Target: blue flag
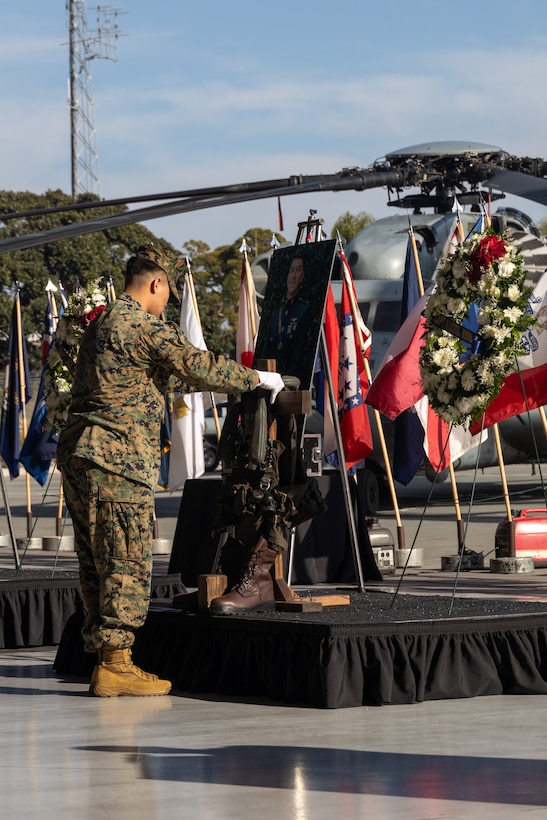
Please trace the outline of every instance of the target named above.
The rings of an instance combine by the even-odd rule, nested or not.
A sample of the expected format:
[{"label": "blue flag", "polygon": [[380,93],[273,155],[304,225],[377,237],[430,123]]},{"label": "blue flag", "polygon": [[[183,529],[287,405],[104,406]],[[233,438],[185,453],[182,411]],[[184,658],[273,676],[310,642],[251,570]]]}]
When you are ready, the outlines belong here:
[{"label": "blue flag", "polygon": [[[406,486],[413,478],[424,456],[424,429],[417,414],[410,409],[399,414],[394,422],[393,475],[394,479]],[[410,235],[409,237],[406,254],[401,311],[401,326],[420,298],[418,282],[418,277]]]},{"label": "blue flag", "polygon": [[[29,388],[30,377],[25,339],[22,324],[19,328],[20,304],[19,293],[17,292],[15,298],[10,327],[5,385],[0,426],[0,454],[8,469],[12,479],[19,476],[20,436],[20,415],[23,411],[25,405],[31,397]],[[22,401],[21,390],[20,367],[24,374],[25,394]],[[22,352],[22,362],[19,361],[19,346]]]},{"label": "blue flag", "polygon": [[21,449],[19,460],[28,472],[40,485],[44,486],[47,480],[51,463],[56,454],[58,435],[44,428],[46,410],[44,390],[44,375],[42,372],[36,402],[25,440]]},{"label": "blue flag", "polygon": [[42,361],[43,367],[33,414],[28,428],[28,432],[22,447],[19,459],[29,474],[43,487],[46,483],[51,463],[56,454],[58,435],[44,428],[46,410],[44,386],[45,366],[50,347],[54,336],[55,320],[51,303],[48,298],[46,307],[42,340]]},{"label": "blue flag", "polygon": [[470,239],[475,234],[482,234],[485,229],[485,220],[483,214],[481,213],[473,227],[468,233],[465,238],[466,241]]}]

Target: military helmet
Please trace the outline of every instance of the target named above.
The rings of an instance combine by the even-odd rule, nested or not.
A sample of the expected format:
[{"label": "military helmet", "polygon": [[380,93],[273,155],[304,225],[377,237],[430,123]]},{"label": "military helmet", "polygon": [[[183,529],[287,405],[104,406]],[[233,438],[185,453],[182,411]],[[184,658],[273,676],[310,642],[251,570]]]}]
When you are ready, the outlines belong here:
[{"label": "military helmet", "polygon": [[178,288],[178,284],[184,275],[185,269],[185,260],[170,250],[151,244],[150,245],[140,246],[134,255],[139,258],[146,258],[153,262],[166,274],[168,281],[172,297],[174,301],[180,304],[181,298]]}]

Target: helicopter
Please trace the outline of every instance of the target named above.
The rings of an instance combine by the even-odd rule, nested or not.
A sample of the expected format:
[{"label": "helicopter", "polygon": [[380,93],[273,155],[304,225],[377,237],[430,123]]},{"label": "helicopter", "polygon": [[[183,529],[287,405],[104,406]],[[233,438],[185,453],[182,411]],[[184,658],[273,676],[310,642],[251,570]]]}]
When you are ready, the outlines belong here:
[{"label": "helicopter", "polygon": [[[345,254],[352,273],[361,314],[372,335],[369,365],[374,376],[400,326],[404,271],[409,229],[414,233],[425,289],[434,282],[437,270],[447,254],[459,220],[465,236],[472,232],[483,208],[504,195],[476,187],[466,191],[458,177],[465,167],[464,158],[457,159],[463,149],[470,164],[472,151],[479,157],[490,156],[496,149],[492,146],[449,142],[425,144],[394,152],[386,157],[394,164],[420,160],[424,164],[433,157],[439,174],[434,189],[432,178],[423,184],[421,193],[391,200],[388,204],[406,211],[405,215],[393,215],[374,221],[352,238],[345,248]],[[500,207],[491,215],[492,228],[498,233],[507,233],[522,254],[527,275],[526,285],[533,288],[547,269],[547,241],[527,214],[514,208]],[[537,411],[531,411],[530,420],[517,416],[502,422],[499,426],[504,462],[523,463],[537,460],[536,446],[541,457],[547,456],[547,440],[542,422]],[[498,458],[493,433],[489,429],[487,439],[481,445],[478,464],[476,450],[470,450],[454,463],[455,470],[497,466]],[[260,295],[264,292],[271,251],[258,256],[252,264],[257,291]],[[386,471],[378,433],[373,429],[375,450],[366,460],[367,468],[379,476]],[[422,469],[430,480],[446,480],[448,470],[437,475],[426,459]],[[320,433],[321,421],[312,414],[306,429]],[[334,279],[332,285],[335,302],[340,303],[342,284]],[[387,420],[384,425],[389,450],[392,444],[391,425]],[[534,200],[542,188],[533,184]],[[460,207],[464,204],[472,207],[466,212]],[[519,190],[525,189],[521,180]]]},{"label": "helicopter", "polygon": [[[366,168],[347,167],[334,174],[296,175],[283,178],[98,201],[85,201],[63,206],[0,214],[0,221],[5,224],[11,219],[23,220],[53,212],[74,212],[123,205],[127,210],[97,219],[80,220],[49,230],[0,240],[0,254],[7,253],[115,227],[183,213],[261,199],[330,191],[388,189],[388,206],[406,210],[406,215],[390,216],[372,223],[350,241],[346,249],[364,319],[372,331],[373,343],[370,361],[373,374],[399,325],[404,266],[409,223],[414,231],[425,285],[433,281],[440,262],[446,254],[456,223],[455,205],[471,211],[459,213],[465,232],[472,229],[481,207],[510,194],[547,206],[547,162],[540,158],[518,157],[490,144],[461,141],[439,141],[420,144],[392,151]],[[530,284],[535,284],[547,267],[547,245],[531,219],[524,212],[502,207],[492,215],[492,225],[497,232],[507,231],[523,253]],[[534,440],[526,420],[517,417],[499,425],[507,462],[531,460]],[[270,258],[267,254],[253,261],[253,271],[259,294],[263,289]],[[497,463],[494,448],[489,443],[481,446],[481,467]],[[534,418],[534,429],[542,457],[547,454],[547,439]],[[467,454],[454,467],[463,469],[474,456]],[[370,463],[373,469],[383,470],[381,461],[375,462],[373,453]],[[140,203],[145,205],[131,210],[128,206]],[[335,298],[339,287],[333,282]]]}]

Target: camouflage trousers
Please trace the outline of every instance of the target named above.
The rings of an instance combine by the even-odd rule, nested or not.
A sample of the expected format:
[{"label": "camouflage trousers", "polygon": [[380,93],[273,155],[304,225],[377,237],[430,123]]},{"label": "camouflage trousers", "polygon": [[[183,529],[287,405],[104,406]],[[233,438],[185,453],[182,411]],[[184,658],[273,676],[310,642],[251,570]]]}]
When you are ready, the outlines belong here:
[{"label": "camouflage trousers", "polygon": [[143,624],[148,611],[150,595],[152,567],[153,491],[144,485],[107,472],[85,459],[74,457],[62,465],[63,485],[66,502],[73,524],[84,610],[83,636],[85,651],[93,652],[105,646],[116,648],[128,648],[134,643],[134,630]]}]

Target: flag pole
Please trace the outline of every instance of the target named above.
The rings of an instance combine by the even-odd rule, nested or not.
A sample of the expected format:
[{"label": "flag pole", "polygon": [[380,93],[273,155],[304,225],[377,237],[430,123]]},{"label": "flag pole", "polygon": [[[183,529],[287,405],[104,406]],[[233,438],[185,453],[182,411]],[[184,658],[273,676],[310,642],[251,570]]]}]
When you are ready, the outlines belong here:
[{"label": "flag pole", "polygon": [[[58,289],[49,278],[46,287],[46,294],[52,319],[53,335],[55,334],[58,323],[58,319],[57,306],[54,294]],[[63,529],[63,518],[64,496],[62,477],[60,479],[57,509],[55,531],[57,537],[61,537]]]},{"label": "flag pole", "polygon": [[[393,505],[397,529],[398,546],[400,550],[405,549],[405,538],[392,470],[380,413],[376,408],[372,408],[380,442],[383,457],[386,470],[386,474]],[[350,298],[351,308],[360,348],[364,363],[367,380],[370,384],[372,380],[372,375],[361,328],[362,315],[356,300],[354,288],[348,288]],[[340,234],[337,232],[339,250],[343,253]]]},{"label": "flag pole", "polygon": [[[26,400],[26,386],[23,346],[23,335],[19,285],[17,284],[15,299],[16,315],[16,328],[18,352],[19,389],[21,405],[22,431],[23,441],[26,437],[27,433]],[[29,473],[25,470],[26,499],[27,505],[27,536],[30,538],[32,531],[32,511],[31,498],[30,477]]]},{"label": "flag pole", "polygon": [[[185,260],[187,268],[187,280],[191,296],[196,318],[200,332],[203,335],[201,320],[195,290],[190,260],[186,255]],[[209,394],[212,412],[218,441],[220,441],[221,431],[217,407],[213,392],[211,390]]]},{"label": "flag pole", "polygon": [[365,587],[362,565],[358,545],[358,537],[346,466],[344,450],[339,421],[337,398],[334,392],[332,376],[326,341],[324,327],[322,323],[320,334],[321,353],[327,384],[336,444],[339,456],[339,469],[346,508],[350,539],[353,554],[358,590],[364,593]]},{"label": "flag pole", "polygon": [[[451,462],[448,467],[449,473],[453,500],[456,518],[458,544],[458,548],[462,550],[464,539],[464,528],[458,491],[454,468]],[[412,225],[409,217],[409,234],[418,280],[418,287],[420,296],[424,296],[424,287],[418,251]],[[463,228],[458,211],[457,220],[460,237],[460,241],[463,241]]]},{"label": "flag pole", "polygon": [[251,298],[251,286],[250,279],[252,276],[251,270],[248,258],[248,247],[244,239],[243,241],[242,250],[244,256],[245,284],[249,309],[249,316],[252,334],[254,339],[256,339],[257,331],[255,317],[252,309]]},{"label": "flag pole", "polygon": [[110,270],[109,273],[107,283],[107,292],[109,300],[112,302],[116,300],[116,294],[112,276]]}]

